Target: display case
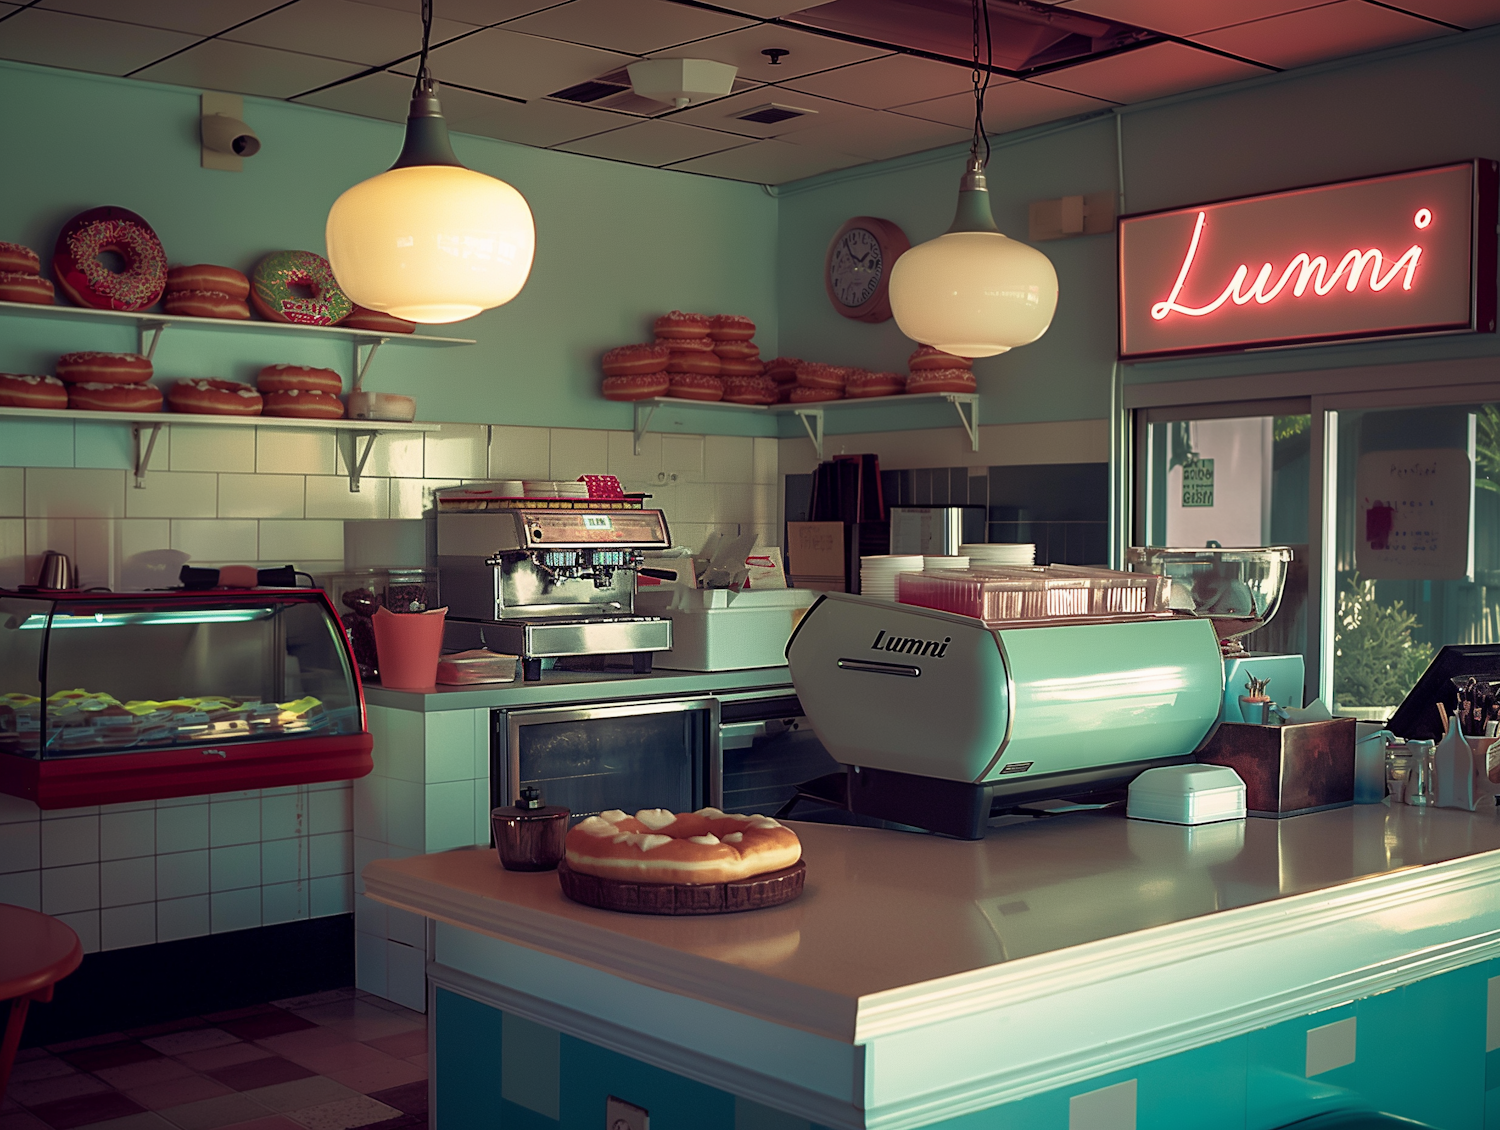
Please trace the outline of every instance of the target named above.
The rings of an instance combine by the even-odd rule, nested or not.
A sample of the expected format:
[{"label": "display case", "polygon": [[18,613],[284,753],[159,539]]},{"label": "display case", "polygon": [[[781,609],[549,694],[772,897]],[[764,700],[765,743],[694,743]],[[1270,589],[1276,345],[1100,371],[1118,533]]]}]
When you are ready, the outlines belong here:
[{"label": "display case", "polygon": [[370,772],[372,739],[366,731],[363,695],[345,634],[326,595],[315,588],[133,593],[0,591],[0,790],[53,809],[357,778]]}]

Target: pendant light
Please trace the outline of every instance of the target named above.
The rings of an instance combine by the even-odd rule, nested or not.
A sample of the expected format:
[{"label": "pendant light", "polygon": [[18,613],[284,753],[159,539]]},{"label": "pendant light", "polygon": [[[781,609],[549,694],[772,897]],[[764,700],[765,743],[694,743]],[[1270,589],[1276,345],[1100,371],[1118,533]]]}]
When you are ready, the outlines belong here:
[{"label": "pendant light", "polygon": [[[972,0],[973,40],[974,131],[967,169],[960,183],[957,210],[946,234],[908,250],[895,262],[888,295],[897,325],[908,338],[968,358],[995,355],[1036,340],[1049,328],[1057,304],[1058,284],[1054,267],[1044,254],[999,232],[992,213],[985,172],[991,152],[983,123],[984,98],[989,81],[992,51],[987,0]],[[987,51],[986,68],[980,66],[981,17]]]},{"label": "pendant light", "polygon": [[335,202],[326,221],[326,243],[331,267],[342,289],[359,305],[421,323],[456,322],[512,300],[525,284],[534,256],[535,232],[532,214],[523,195],[505,182],[463,167],[454,155],[427,60],[432,23],[432,0],[422,0],[423,48],[401,153],[391,169],[345,191]]}]

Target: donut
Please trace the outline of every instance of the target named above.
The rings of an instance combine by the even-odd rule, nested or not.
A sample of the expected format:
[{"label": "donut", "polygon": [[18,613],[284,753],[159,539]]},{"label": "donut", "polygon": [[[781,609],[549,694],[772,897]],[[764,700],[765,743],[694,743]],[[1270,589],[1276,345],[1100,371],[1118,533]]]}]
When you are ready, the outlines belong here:
[{"label": "donut", "polygon": [[40,274],[40,258],[31,248],[16,243],[0,242],[0,272],[13,273],[35,276]]},{"label": "donut", "polygon": [[260,392],[268,394],[295,390],[320,392],[337,396],[342,390],[342,379],[338,373],[330,369],[286,364],[276,364],[263,367],[258,374],[256,383]]},{"label": "donut", "polygon": [[59,380],[51,375],[29,375],[0,373],[0,406],[9,407],[55,409],[68,407],[67,387]]},{"label": "donut", "polygon": [[913,372],[923,369],[939,369],[972,368],[973,359],[965,358],[950,354],[929,345],[921,345],[908,358],[908,369]]},{"label": "donut", "polygon": [[779,386],[789,386],[796,383],[796,376],[797,368],[803,363],[800,359],[788,357],[778,357],[764,364],[764,375],[771,378]]},{"label": "donut", "polygon": [[248,277],[231,268],[205,264],[196,265],[171,267],[168,271],[166,289],[168,293],[179,291],[207,291],[225,295],[243,302],[248,298],[250,287]]},{"label": "donut", "polygon": [[666,367],[667,373],[690,373],[717,376],[721,369],[721,361],[713,353],[680,353],[673,350]]},{"label": "donut", "polygon": [[736,315],[715,315],[710,320],[709,335],[717,342],[734,341],[748,341],[755,335],[756,325],[748,318]]},{"label": "donut", "polygon": [[151,360],[137,354],[85,351],[65,354],[58,358],[55,367],[56,375],[63,381],[70,384],[85,383],[127,385],[145,383],[154,374]]},{"label": "donut", "polygon": [[845,395],[849,398],[861,398],[899,394],[905,391],[907,380],[902,374],[891,372],[871,372],[863,370],[854,370],[850,374],[845,387]]},{"label": "donut", "polygon": [[103,411],[132,412],[158,412],[162,410],[163,398],[160,389],[151,384],[115,384],[89,382],[73,384],[68,387],[69,407],[73,409]]},{"label": "donut", "polygon": [[31,304],[50,305],[55,301],[53,284],[48,280],[33,274],[0,271],[0,301],[18,302]]},{"label": "donut", "polygon": [[617,809],[586,818],[569,831],[564,841],[567,866],[577,872],[638,883],[724,883],[781,870],[794,864],[801,858],[801,844],[794,832],[773,819],[759,815],[726,814],[715,808],[704,808],[695,812],[676,814],[664,809],[640,810],[632,817]]},{"label": "donut", "polygon": [[327,260],[312,252],[291,250],[269,253],[255,265],[251,281],[251,303],[263,317],[275,322],[327,326],[341,321],[352,312],[353,303],[339,287]]},{"label": "donut", "polygon": [[976,382],[973,372],[967,369],[955,368],[953,369],[923,369],[912,372],[906,383],[905,393],[912,394],[947,392],[966,392],[971,393],[976,391]]},{"label": "donut", "polygon": [[841,367],[813,362],[802,362],[796,369],[796,383],[799,387],[829,389],[841,394],[846,384],[848,370]]},{"label": "donut", "polygon": [[343,418],[345,406],[338,396],[322,391],[291,389],[267,393],[264,398],[263,414],[267,416],[331,419]]},{"label": "donut", "polygon": [[249,305],[243,300],[221,292],[198,290],[167,291],[162,303],[164,311],[169,314],[184,316],[241,320],[250,319]]},{"label": "donut", "polygon": [[[158,237],[142,217],[123,208],[108,206],[87,210],[70,219],[59,234],[52,261],[52,272],[65,295],[79,306],[120,311],[140,311],[158,302],[165,288],[167,271],[166,256]],[[117,253],[125,262],[124,270],[116,274],[98,258],[103,253]]]},{"label": "donut", "polygon": [[724,401],[731,403],[762,405],[769,405],[777,402],[778,393],[774,382],[762,376],[726,376],[721,379],[724,387]]},{"label": "donut", "polygon": [[666,395],[677,398],[705,401],[720,401],[723,396],[723,384],[717,376],[688,373],[671,373],[669,377],[669,388]]},{"label": "donut", "polygon": [[799,386],[789,388],[787,400],[792,403],[805,403],[831,401],[843,399],[842,390],[830,388]]},{"label": "donut", "polygon": [[657,344],[665,344],[672,352],[703,352],[708,353],[714,351],[715,343],[709,337],[693,338],[668,338],[658,337]]},{"label": "donut", "polygon": [[759,347],[752,342],[736,340],[730,341],[716,341],[714,345],[714,352],[722,358],[731,359],[759,359]]},{"label": "donut", "polygon": [[659,339],[704,338],[708,336],[711,326],[710,319],[702,315],[673,311],[657,318],[654,324],[654,332]]},{"label": "donut", "polygon": [[742,360],[725,358],[719,361],[719,372],[721,376],[754,377],[761,377],[763,370],[762,364],[756,360]]},{"label": "donut", "polygon": [[606,376],[622,376],[663,372],[670,358],[670,348],[663,344],[623,345],[607,351],[600,362]]},{"label": "donut", "polygon": [[395,316],[388,313],[373,310],[354,304],[352,311],[339,324],[344,327],[380,333],[396,333],[409,334],[414,333],[416,323]]},{"label": "donut", "polygon": [[631,401],[667,395],[670,382],[668,374],[659,371],[648,373],[631,373],[606,376],[603,381],[603,394],[608,399],[619,401]]},{"label": "donut", "polygon": [[249,386],[238,382],[213,379],[190,379],[176,382],[166,396],[171,409],[178,412],[217,415],[258,415],[262,414],[263,400],[261,394]]}]

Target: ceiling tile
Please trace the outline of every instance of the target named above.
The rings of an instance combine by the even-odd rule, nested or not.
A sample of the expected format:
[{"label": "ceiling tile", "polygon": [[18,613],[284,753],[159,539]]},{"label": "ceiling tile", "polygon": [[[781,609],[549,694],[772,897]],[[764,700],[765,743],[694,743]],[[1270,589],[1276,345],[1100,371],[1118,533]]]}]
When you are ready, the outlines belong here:
[{"label": "ceiling tile", "polygon": [[470,103],[456,106],[447,114],[451,130],[538,147],[550,147],[582,137],[600,133],[640,119],[586,107],[540,99],[521,104],[505,99],[475,95]]},{"label": "ceiling tile", "polygon": [[200,0],[42,0],[37,7],[115,20],[126,23],[204,35],[214,34],[277,6],[285,0],[216,0],[212,3],[204,3]]},{"label": "ceiling tile", "polygon": [[[413,84],[412,77],[384,72],[377,73],[294,98],[295,102],[365,117],[403,123],[408,116]],[[448,90],[440,88],[439,94],[446,114],[449,109]]]},{"label": "ceiling tile", "polygon": [[428,64],[435,78],[475,89],[531,100],[615,70],[634,60],[629,56],[492,27],[431,51]]},{"label": "ceiling tile", "polygon": [[831,2],[833,0],[722,0],[721,6],[730,10],[752,16],[769,19],[776,18]]},{"label": "ceiling tile", "polygon": [[1183,91],[1211,86],[1268,73],[1265,69],[1181,44],[1164,42],[1051,72],[1036,81],[1061,89],[1121,103],[1139,102]]},{"label": "ceiling tile", "polygon": [[[891,54],[888,50],[868,47],[789,28],[762,24],[686,44],[662,53],[662,57],[682,57],[703,58],[735,65],[742,78],[758,82],[779,83],[814,72]],[[761,51],[778,48],[790,52],[774,66]]]},{"label": "ceiling tile", "polygon": [[932,99],[971,90],[971,71],[967,68],[906,55],[896,54],[786,81],[781,84],[788,88],[875,109],[886,109],[899,104]]},{"label": "ceiling tile", "polygon": [[749,144],[748,138],[669,121],[648,120],[605,133],[572,141],[556,147],[564,151],[652,166],[661,166]]},{"label": "ceiling tile", "polygon": [[673,169],[756,183],[777,184],[863,163],[863,159],[855,155],[839,153],[822,147],[799,146],[776,140],[763,140],[745,146],[672,165]]},{"label": "ceiling tile", "polygon": [[[225,33],[223,37],[232,41],[366,64],[381,64],[421,50],[422,23],[418,15],[346,0],[301,0],[297,3],[274,11]],[[438,43],[473,30],[469,24],[434,19],[432,41]]]},{"label": "ceiling tile", "polygon": [[1438,24],[1360,0],[1341,0],[1335,3],[1221,29],[1195,37],[1199,42],[1284,69],[1455,32]]},{"label": "ceiling tile", "polygon": [[139,71],[133,76],[150,81],[275,98],[285,98],[335,81],[360,69],[357,65],[313,56],[214,39],[205,41],[169,59]]},{"label": "ceiling tile", "polygon": [[[985,128],[991,134],[1003,133],[1110,107],[1112,103],[1028,81],[991,83],[985,102]],[[899,107],[897,113],[944,123],[969,130],[973,120],[973,100],[971,94],[962,94]]]},{"label": "ceiling tile", "polygon": [[[443,19],[465,23],[471,26],[488,26],[517,18],[555,5],[566,0],[440,0]],[[420,14],[421,0],[355,0],[367,5]]]},{"label": "ceiling tile", "polygon": [[176,32],[32,8],[16,12],[0,26],[0,57],[25,62],[102,74],[123,75],[193,43],[196,37]]},{"label": "ceiling tile", "polygon": [[1426,16],[1470,29],[1500,23],[1500,0],[1396,0],[1393,5],[1412,13]]},{"label": "ceiling tile", "polygon": [[[762,86],[745,92],[687,108],[670,115],[670,120],[761,138],[781,136],[816,124],[847,119],[862,112],[859,107],[778,87]],[[736,117],[769,103],[774,103],[813,112],[808,115],[770,124],[741,121]]]},{"label": "ceiling tile", "polygon": [[1197,0],[1063,0],[1058,6],[1149,29],[1185,37],[1231,24],[1267,17],[1312,6],[1328,0],[1236,0],[1232,3]]},{"label": "ceiling tile", "polygon": [[953,144],[966,140],[972,132],[968,129],[884,111],[864,111],[851,118],[819,123],[785,136],[785,142],[802,146],[823,146],[872,160],[881,160]]},{"label": "ceiling tile", "polygon": [[509,25],[507,29],[637,55],[644,55],[690,41],[750,26],[752,21],[742,17],[670,3],[666,0],[575,0],[523,18]]}]

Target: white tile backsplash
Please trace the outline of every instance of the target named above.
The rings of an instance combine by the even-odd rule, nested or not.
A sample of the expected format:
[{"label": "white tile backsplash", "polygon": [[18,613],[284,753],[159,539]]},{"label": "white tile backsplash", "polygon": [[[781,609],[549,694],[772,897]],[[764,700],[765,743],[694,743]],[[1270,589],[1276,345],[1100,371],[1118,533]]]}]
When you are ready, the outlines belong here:
[{"label": "white tile backsplash", "polygon": [[261,846],[258,842],[233,846],[212,848],[210,852],[210,889],[215,892],[261,886]]},{"label": "white tile backsplash", "polygon": [[489,479],[547,479],[551,477],[550,462],[550,430],[545,428],[498,425],[491,426],[488,475]]},{"label": "white tile backsplash", "polygon": [[188,554],[192,560],[225,563],[250,563],[258,560],[258,523],[252,519],[174,519],[171,523],[171,548]]},{"label": "white tile backsplash", "polygon": [[260,524],[260,561],[303,564],[312,561],[343,560],[343,524],[342,520],[262,520]]},{"label": "white tile backsplash", "polygon": [[173,424],[170,428],[170,452],[167,461],[161,461],[161,452],[153,455],[153,465],[164,466],[173,471],[203,471],[253,473],[256,468],[256,432],[254,428],[211,427]]},{"label": "white tile backsplash", "polygon": [[124,490],[126,495],[123,516],[133,518],[214,518],[217,513],[217,475],[205,472],[152,471],[145,476],[145,488]]},{"label": "white tile backsplash", "polygon": [[22,518],[0,518],[0,586],[13,589],[31,579],[27,574],[26,565],[25,541],[26,521]]},{"label": "white tile backsplash", "polygon": [[210,886],[210,866],[208,849],[157,855],[156,862],[158,899],[167,899],[208,893]]},{"label": "white tile backsplash", "polygon": [[40,826],[39,820],[0,824],[0,873],[9,873],[37,870],[41,865]]},{"label": "white tile backsplash", "polygon": [[26,513],[28,517],[72,518],[85,517],[96,518],[125,516],[125,472],[118,470],[67,468],[31,468],[26,471],[25,499]]},{"label": "white tile backsplash", "polygon": [[670,474],[676,473],[681,481],[702,481],[704,468],[704,453],[705,437],[700,435],[672,434],[662,434],[662,470]]},{"label": "white tile backsplash", "polygon": [[157,941],[164,942],[205,935],[210,932],[210,901],[207,893],[190,897],[157,901]]},{"label": "white tile backsplash", "polygon": [[553,428],[550,434],[550,478],[556,480],[575,480],[582,475],[608,473],[608,433],[602,430]]},{"label": "white tile backsplash", "polygon": [[44,821],[41,826],[41,865],[46,868],[97,862],[99,858],[99,816],[92,815]]},{"label": "white tile backsplash", "polygon": [[104,908],[100,913],[100,940],[102,949],[111,950],[156,943],[156,903],[152,901],[134,905]]},{"label": "white tile backsplash", "polygon": [[305,517],[304,497],[306,478],[299,475],[227,474],[218,475],[218,518],[268,518],[285,519]]},{"label": "white tile backsplash", "polygon": [[709,436],[703,438],[703,477],[705,482],[744,484],[752,482],[754,471],[754,441],[752,437],[729,436]]},{"label": "white tile backsplash", "polygon": [[0,517],[22,517],[25,513],[25,469],[17,467],[2,467],[0,471]]},{"label": "white tile backsplash", "polygon": [[41,911],[41,873],[38,869],[7,874],[0,874],[0,902],[21,906],[37,911]]},{"label": "white tile backsplash", "polygon": [[165,806],[159,805],[156,811],[156,850],[161,853],[171,853],[207,848],[209,844],[209,806],[205,798],[182,798],[192,800],[196,803]]},{"label": "white tile backsplash", "polygon": [[100,864],[100,901],[102,907],[114,907],[132,904],[153,902],[156,897],[156,874],[155,859],[147,857],[108,861]]},{"label": "white tile backsplash", "polygon": [[445,424],[440,432],[424,434],[424,477],[435,478],[483,479],[487,473],[489,430],[488,425],[458,424]]},{"label": "white tile backsplash", "polygon": [[45,867],[41,870],[42,886],[42,912],[57,915],[73,912],[97,909],[100,901],[99,880],[99,863],[90,863],[73,866]]},{"label": "white tile backsplash", "polygon": [[100,914],[97,908],[85,911],[73,913],[58,913],[54,915],[77,934],[85,954],[96,952],[100,949]]},{"label": "white tile backsplash", "polygon": [[256,472],[264,474],[310,474],[333,475],[337,468],[336,440],[333,432],[285,428],[257,428],[256,433]]},{"label": "white tile backsplash", "polygon": [[210,845],[216,848],[226,846],[258,843],[261,838],[261,798],[257,796],[250,798],[231,799],[222,800],[211,798],[209,809],[210,831]]},{"label": "white tile backsplash", "polygon": [[359,492],[350,492],[348,478],[343,476],[308,476],[306,480],[306,517],[310,519],[368,519],[388,517],[389,479],[362,477]]}]

